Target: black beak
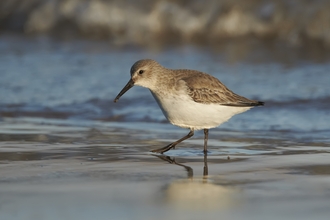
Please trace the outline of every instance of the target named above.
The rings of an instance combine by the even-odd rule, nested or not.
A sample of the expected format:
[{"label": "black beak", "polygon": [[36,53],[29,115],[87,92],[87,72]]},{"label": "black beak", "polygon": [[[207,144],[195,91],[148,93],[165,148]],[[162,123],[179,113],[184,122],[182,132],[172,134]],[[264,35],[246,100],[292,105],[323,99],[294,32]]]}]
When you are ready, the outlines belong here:
[{"label": "black beak", "polygon": [[132,79],[129,80],[129,81],[125,86],[116,97],[114,100],[115,103],[118,101],[121,96],[131,88],[134,86],[134,83]]}]

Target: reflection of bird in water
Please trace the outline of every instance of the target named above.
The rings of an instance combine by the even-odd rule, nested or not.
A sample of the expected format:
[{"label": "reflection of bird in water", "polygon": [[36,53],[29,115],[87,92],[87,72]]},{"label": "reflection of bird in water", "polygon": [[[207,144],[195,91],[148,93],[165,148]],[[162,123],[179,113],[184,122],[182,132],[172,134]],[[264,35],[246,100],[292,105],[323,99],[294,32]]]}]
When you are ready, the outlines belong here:
[{"label": "reflection of bird in water", "polygon": [[192,210],[213,210],[226,209],[236,205],[239,201],[239,191],[234,187],[218,185],[211,182],[208,178],[208,172],[207,157],[205,153],[204,157],[204,161],[203,178],[193,178],[193,169],[190,167],[177,162],[175,159],[168,156],[162,155],[153,155],[163,160],[168,162],[179,166],[184,167],[188,174],[188,179],[174,181],[167,186],[165,192],[165,199],[168,204],[177,208],[180,208]]},{"label": "reflection of bird in water", "polygon": [[173,164],[184,167],[187,172],[188,176],[188,178],[192,178],[193,176],[193,169],[190,167],[176,162],[175,158],[172,158],[168,156],[162,154],[160,155],[152,155],[155,156],[163,160],[169,162],[167,163]]},{"label": "reflection of bird in water", "polygon": [[[186,170],[188,174],[188,178],[192,178],[193,176],[193,169],[190,167],[180,163],[176,162],[175,158],[172,158],[168,156],[164,155],[152,155],[170,163],[171,164],[173,164],[184,167]],[[207,155],[208,154],[204,154],[204,164],[203,175],[205,178],[208,174],[207,156]]]}]

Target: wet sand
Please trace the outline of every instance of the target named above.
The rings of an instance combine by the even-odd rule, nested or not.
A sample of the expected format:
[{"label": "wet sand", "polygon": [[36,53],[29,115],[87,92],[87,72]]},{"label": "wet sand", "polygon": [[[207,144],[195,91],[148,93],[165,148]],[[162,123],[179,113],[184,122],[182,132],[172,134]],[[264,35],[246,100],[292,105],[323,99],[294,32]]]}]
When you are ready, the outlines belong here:
[{"label": "wet sand", "polygon": [[28,118],[6,119],[1,120],[0,140],[0,219],[181,219],[328,219],[329,215],[330,182],[329,139],[304,141],[300,138],[287,138],[284,132],[238,132],[215,129],[210,133],[209,152],[206,158],[202,152],[203,139],[201,134],[197,133],[196,137],[179,145],[177,149],[169,151],[166,155],[152,154],[147,151],[156,147],[163,146],[187,131],[165,124],[127,123],[86,122],[78,126],[63,120],[40,120]]}]

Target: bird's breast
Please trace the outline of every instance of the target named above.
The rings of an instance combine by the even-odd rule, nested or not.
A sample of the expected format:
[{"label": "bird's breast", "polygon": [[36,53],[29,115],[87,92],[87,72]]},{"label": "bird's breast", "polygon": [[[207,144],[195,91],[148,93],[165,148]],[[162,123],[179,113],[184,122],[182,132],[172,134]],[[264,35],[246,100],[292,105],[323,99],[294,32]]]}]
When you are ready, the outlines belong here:
[{"label": "bird's breast", "polygon": [[151,92],[158,104],[166,118],[173,124],[180,127],[187,128],[192,128],[196,130],[216,127],[230,119],[233,115],[246,111],[251,108],[239,107],[232,107],[224,106],[217,104],[208,104],[198,103],[192,100],[190,96],[181,93],[161,94],[151,91]]}]

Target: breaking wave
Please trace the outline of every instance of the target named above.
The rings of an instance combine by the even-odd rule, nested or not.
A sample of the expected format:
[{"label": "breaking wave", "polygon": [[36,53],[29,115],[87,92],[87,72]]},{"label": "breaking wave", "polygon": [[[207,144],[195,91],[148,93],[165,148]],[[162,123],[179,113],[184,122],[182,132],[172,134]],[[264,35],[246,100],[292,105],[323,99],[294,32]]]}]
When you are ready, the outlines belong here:
[{"label": "breaking wave", "polygon": [[64,37],[78,37],[82,36],[97,39],[106,39],[118,45],[126,44],[147,45],[169,43],[212,44],[226,39],[246,37],[248,36],[263,39],[277,40],[286,42],[290,45],[297,46],[304,45],[306,40],[313,40],[322,42],[326,47],[330,47],[330,26],[321,24],[330,24],[329,12],[330,8],[330,2],[319,0],[311,1],[289,0],[267,0],[263,1],[257,0],[248,1],[244,0],[229,1],[225,0],[209,0],[205,1],[195,0],[191,1],[181,0],[134,0],[87,0],[83,1],[71,0],[50,1],[46,0],[31,0],[23,2],[18,0],[1,0],[0,5],[0,28],[5,31],[13,30],[28,34],[49,34]]}]

